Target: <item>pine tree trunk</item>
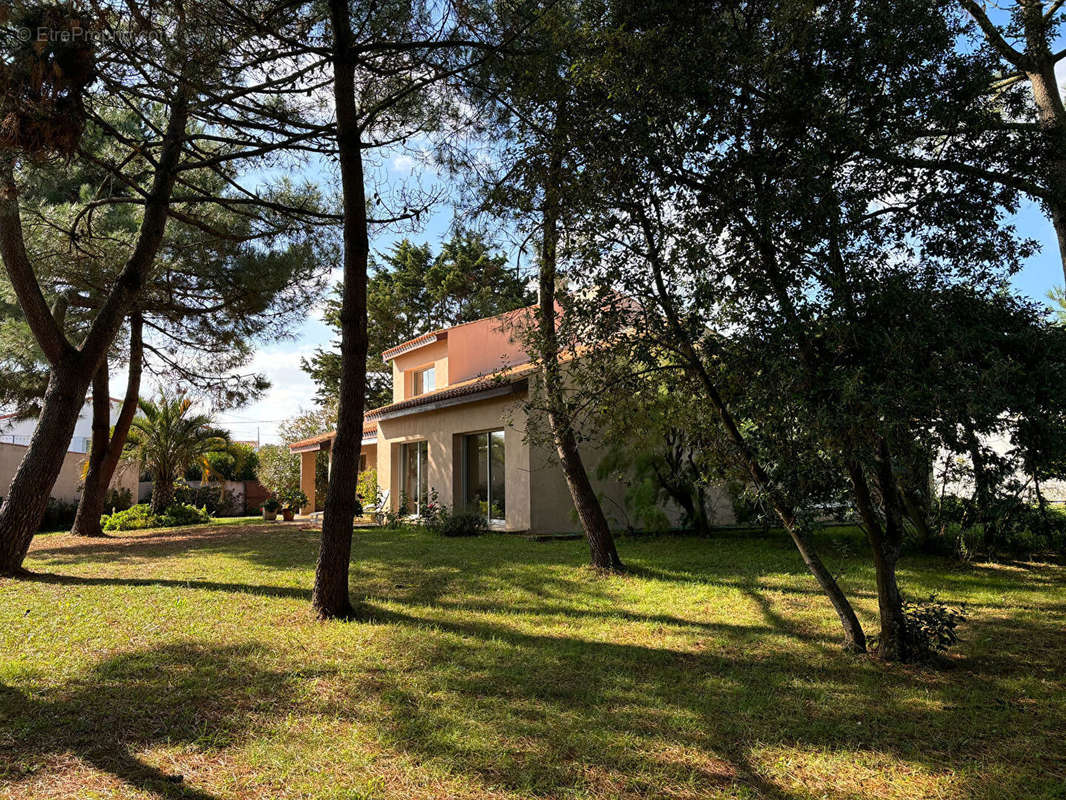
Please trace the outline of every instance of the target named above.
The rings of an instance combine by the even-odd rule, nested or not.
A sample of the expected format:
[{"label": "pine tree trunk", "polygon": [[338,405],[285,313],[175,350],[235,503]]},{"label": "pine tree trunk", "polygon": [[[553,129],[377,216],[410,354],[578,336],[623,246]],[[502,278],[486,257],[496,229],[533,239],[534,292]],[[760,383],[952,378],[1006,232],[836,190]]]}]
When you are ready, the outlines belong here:
[{"label": "pine tree trunk", "polygon": [[25,456],[14,477],[0,511],[0,575],[22,574],[21,564],[46,509],[48,498],[58,477],[91,379],[109,351],[131,305],[140,293],[164,235],[173,190],[184,145],[189,111],[188,103],[189,87],[183,80],[177,91],[160,149],[151,188],[145,198],[144,211],[135,246],[78,350],[72,346],[49,310],[25,248],[12,162],[9,157],[0,161],[0,251],[8,277],[37,342],[52,367],[39,421]]},{"label": "pine tree trunk", "polygon": [[[107,493],[121,458],[131,424],[137,409],[143,363],[142,316],[138,313],[130,317],[130,350],[127,386],[120,412],[113,431],[110,430],[110,400],[105,409],[99,409],[94,401],[93,440],[92,451],[96,450],[98,436],[107,443],[103,456],[97,465],[91,455],[84,488],[75,521],[71,531],[73,535],[96,537],[104,536],[101,524],[101,517],[105,511]],[[98,392],[94,381],[94,398]]]},{"label": "pine tree trunk", "polygon": [[593,567],[603,571],[617,572],[623,569],[608,523],[590,481],[580,453],[565,396],[565,387],[559,360],[559,346],[556,325],[556,307],[557,253],[560,193],[558,183],[562,173],[561,157],[556,153],[553,158],[545,188],[542,249],[539,273],[538,346],[542,369],[549,424],[567,485],[590,549],[590,559]]},{"label": "pine tree trunk", "polygon": [[92,437],[83,489],[72,531],[73,536],[104,537],[100,521],[103,512],[110,476],[104,476],[104,464],[110,443],[109,361],[105,358],[92,381]]},{"label": "pine tree trunk", "polygon": [[1034,0],[1027,2],[1019,2],[1021,30],[1024,36],[1026,61],[1021,65],[1030,83],[1034,102],[1049,154],[1049,163],[1045,165],[1044,178],[1051,191],[1051,197],[1046,200],[1057,238],[1066,281],[1066,159],[1064,155],[1066,144],[1066,112],[1056,72],[1057,56],[1051,49],[1051,31],[1055,23],[1045,18],[1045,3]]},{"label": "pine tree trunk", "polygon": [[341,313],[341,371],[337,431],[332,446],[330,475],[324,510],[321,543],[312,596],[312,606],[317,616],[324,619],[348,619],[356,616],[349,595],[349,573],[364,412],[367,351],[367,269],[369,246],[361,141],[355,97],[354,69],[349,11],[346,0],[330,0],[329,5],[333,37],[334,94],[337,122],[337,139],[344,209],[343,246],[344,275]]},{"label": "pine tree trunk", "polygon": [[40,417],[26,453],[11,482],[0,510],[0,577],[24,574],[22,564],[34,535],[39,528],[52,490],[61,470],[88,387],[89,378],[80,376],[76,369],[64,361],[53,368],[42,405]]}]

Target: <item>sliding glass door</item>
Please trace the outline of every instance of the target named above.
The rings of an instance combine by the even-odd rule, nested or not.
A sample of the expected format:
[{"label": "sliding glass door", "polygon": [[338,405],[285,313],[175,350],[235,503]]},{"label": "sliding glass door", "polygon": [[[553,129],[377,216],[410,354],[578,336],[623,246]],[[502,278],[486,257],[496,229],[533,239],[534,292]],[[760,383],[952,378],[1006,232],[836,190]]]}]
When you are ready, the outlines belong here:
[{"label": "sliding glass door", "polygon": [[506,514],[504,434],[502,430],[465,436],[463,458],[464,499],[468,510],[485,515],[489,521],[504,522]]},{"label": "sliding glass door", "polygon": [[428,497],[428,442],[422,441],[402,445],[402,490],[406,495],[409,505],[408,509],[411,513],[420,514],[427,503]]}]

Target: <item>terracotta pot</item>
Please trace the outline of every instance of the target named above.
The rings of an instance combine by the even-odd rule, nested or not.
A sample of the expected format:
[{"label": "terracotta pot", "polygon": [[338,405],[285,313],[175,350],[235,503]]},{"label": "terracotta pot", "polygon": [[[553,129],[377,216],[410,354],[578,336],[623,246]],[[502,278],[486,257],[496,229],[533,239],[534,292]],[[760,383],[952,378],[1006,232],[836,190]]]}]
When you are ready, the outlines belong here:
[{"label": "terracotta pot", "polygon": [[275,521],[277,517],[277,511],[269,511],[263,508],[262,513],[263,519],[267,521]]},{"label": "terracotta pot", "polygon": [[290,509],[283,509],[282,511],[283,521],[293,521],[295,514],[294,510]]}]

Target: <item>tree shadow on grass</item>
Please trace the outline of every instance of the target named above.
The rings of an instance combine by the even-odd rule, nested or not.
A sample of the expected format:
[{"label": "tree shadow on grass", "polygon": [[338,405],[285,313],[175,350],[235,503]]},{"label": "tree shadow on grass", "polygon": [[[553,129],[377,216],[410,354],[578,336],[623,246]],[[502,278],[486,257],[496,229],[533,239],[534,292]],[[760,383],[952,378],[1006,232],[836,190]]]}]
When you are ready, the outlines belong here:
[{"label": "tree shadow on grass", "polygon": [[[30,696],[16,687],[0,685],[0,733],[10,743],[4,750],[0,781],[32,787],[35,775],[47,762],[72,757],[135,788],[167,800],[215,800],[215,795],[194,786],[195,777],[169,773],[144,761],[136,753],[152,746],[206,746],[244,736],[250,719],[245,706],[250,693],[283,692],[288,675],[261,670],[257,665],[258,648],[181,644],[127,653],[101,661],[88,674],[57,687],[48,687]],[[52,787],[64,777],[50,772],[47,779]],[[85,787],[77,786],[64,796],[82,796]]]},{"label": "tree shadow on grass", "polygon": [[23,579],[29,582],[57,585],[74,586],[119,586],[142,587],[163,587],[247,594],[257,596],[290,598],[310,602],[312,590],[289,587],[206,581],[193,579],[189,580],[154,578],[85,577],[47,573],[32,573]]},{"label": "tree shadow on grass", "polygon": [[[771,764],[814,755],[799,767],[816,769],[819,756],[838,766],[865,758],[886,758],[888,768],[949,778],[951,796],[1053,798],[1065,771],[1066,736],[1061,727],[1062,616],[1022,617],[1001,606],[1005,619],[979,618],[965,625],[963,651],[971,654],[949,672],[876,664],[842,654],[834,637],[805,627],[778,595],[815,595],[818,591],[765,585],[729,568],[707,571],[715,583],[743,592],[763,613],[753,626],[719,618],[695,623],[666,614],[622,613],[622,622],[649,625],[648,631],[620,631],[604,642],[572,622],[597,618],[611,582],[589,582],[554,569],[566,559],[552,559],[549,570],[522,569],[513,553],[499,562],[472,546],[465,574],[456,571],[459,549],[417,563],[408,538],[399,549],[385,540],[375,543],[374,561],[356,561],[352,584],[357,593],[371,580],[367,594],[379,631],[397,650],[418,654],[404,669],[359,667],[351,672],[330,672],[333,655],[309,653],[306,668],[337,684],[319,708],[285,710],[331,715],[341,724],[373,725],[391,749],[527,797],[556,797],[576,791],[619,797],[759,796],[779,800],[809,796],[815,786],[829,798],[861,796],[810,773],[802,777],[804,789],[793,789]],[[209,726],[243,731],[243,713],[226,686],[251,684],[255,697],[273,697],[307,678],[307,670],[285,674],[241,672],[250,655],[227,648],[189,651],[170,648],[102,663],[90,678],[42,700],[15,698],[61,720],[48,726],[59,745],[40,732],[18,748],[29,761],[43,753],[70,752],[164,798],[206,798],[141,767],[134,753],[156,741],[196,742],[199,735],[178,710],[156,710],[137,688],[166,693],[182,675],[216,661],[227,678],[201,693],[190,689],[191,701],[208,709]],[[117,711],[88,713],[96,728],[117,731],[98,753],[63,727],[80,703],[92,705],[98,691]],[[302,590],[232,583],[143,579],[143,584],[307,598]],[[523,607],[502,609],[477,593],[513,580],[521,590]],[[707,647],[656,642],[654,627],[699,628]],[[231,544],[211,543],[231,555],[253,550],[255,542],[237,537]],[[142,579],[76,578],[70,582],[140,584]],[[261,558],[275,563],[295,549],[287,542]],[[161,732],[138,719],[146,707],[162,719]],[[855,776],[876,780],[880,766],[856,767]],[[135,660],[157,661],[158,680]],[[417,541],[416,555],[433,549]],[[1025,583],[1010,588],[1027,594]],[[127,676],[117,684],[109,673]]]},{"label": "tree shadow on grass", "polygon": [[[700,652],[545,635],[491,622],[429,618],[414,610],[378,609],[377,620],[396,626],[441,631],[427,674],[415,685],[404,675],[383,674],[376,688],[387,711],[382,725],[388,742],[422,759],[444,761],[444,768],[478,772],[484,780],[526,795],[549,797],[579,787],[618,796],[685,797],[748,791],[767,798],[807,797],[817,777],[805,776],[805,789],[789,790],[790,778],[766,774],[767,761],[760,748],[789,760],[793,749],[851,763],[867,758],[898,763],[903,775],[918,774],[917,794],[942,792],[935,782],[943,777],[958,797],[1054,797],[1066,764],[1066,736],[1057,721],[1062,689],[1049,685],[1061,663],[1064,643],[1049,638],[1060,623],[1053,621],[982,622],[971,627],[966,635],[988,642],[999,658],[963,659],[949,672],[914,666],[884,665],[843,654],[829,639],[811,641],[753,588],[748,591],[770,619],[799,641],[796,647],[749,647],[748,632],[721,626],[716,647]],[[828,778],[816,788],[827,798],[856,796],[847,788],[834,789]],[[1035,639],[1046,645],[1021,659],[1019,650]],[[870,780],[882,767],[861,767],[856,774]],[[597,789],[587,784],[597,776],[604,784]]]}]

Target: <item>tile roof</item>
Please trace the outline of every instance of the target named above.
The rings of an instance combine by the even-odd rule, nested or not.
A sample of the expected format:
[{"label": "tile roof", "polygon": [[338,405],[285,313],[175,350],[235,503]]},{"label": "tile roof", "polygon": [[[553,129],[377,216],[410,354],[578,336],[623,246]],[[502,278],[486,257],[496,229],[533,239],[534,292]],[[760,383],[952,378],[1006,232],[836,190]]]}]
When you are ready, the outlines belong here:
[{"label": "tile roof", "polygon": [[[368,411],[365,416],[364,439],[369,427],[376,433],[378,419],[386,418],[393,413],[432,404],[441,401],[473,395],[502,386],[512,384],[528,376],[538,366],[534,363],[528,363],[487,375],[480,376],[405,400],[397,402]],[[290,450],[306,447],[332,440],[337,434],[333,431],[290,444]]]},{"label": "tile roof", "polygon": [[387,350],[382,353],[382,359],[386,361],[424,346],[447,338],[447,329],[439,329],[441,330],[432,331],[417,337]]},{"label": "tile roof", "polygon": [[[320,434],[299,441],[293,442],[288,445],[290,451],[294,451],[333,440],[336,435],[336,431],[331,431]],[[375,438],[377,434],[377,422],[364,422],[362,438],[365,440],[371,438]]]}]

